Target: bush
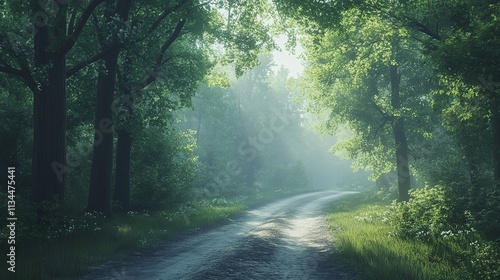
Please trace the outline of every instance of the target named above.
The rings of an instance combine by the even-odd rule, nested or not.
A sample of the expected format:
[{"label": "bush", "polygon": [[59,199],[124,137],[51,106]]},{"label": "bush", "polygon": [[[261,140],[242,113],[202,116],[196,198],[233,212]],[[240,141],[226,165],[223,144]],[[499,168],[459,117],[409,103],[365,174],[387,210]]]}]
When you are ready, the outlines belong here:
[{"label": "bush", "polygon": [[[401,203],[393,202],[390,208],[389,220],[394,230],[391,235],[410,241],[420,241],[429,244],[432,249],[433,259],[439,260],[449,263],[450,267],[455,267],[464,271],[463,279],[500,279],[500,249],[498,243],[492,241],[488,241],[485,234],[476,230],[474,226],[483,224],[474,218],[472,212],[466,209],[466,199],[453,194],[441,185],[432,188],[428,187],[410,191],[410,201]],[[493,219],[489,221],[495,225],[498,222]]]},{"label": "bush", "polygon": [[472,274],[476,276],[476,279],[500,279],[500,255],[498,245],[492,242],[484,242],[480,243],[476,241],[469,244],[473,249],[469,251],[468,258],[468,262],[469,270]]},{"label": "bush", "polygon": [[500,240],[499,231],[500,233],[500,192],[496,190],[491,191],[487,192],[486,201],[481,205],[481,209],[475,214],[474,219],[474,226],[486,236],[490,239],[495,239]]},{"label": "bush", "polygon": [[392,206],[393,212],[391,220],[395,229],[395,234],[403,238],[407,238],[411,239],[424,233],[426,235],[439,236],[443,231],[460,229],[466,226],[470,226],[470,218],[463,207],[462,199],[450,194],[443,186],[429,187],[427,186],[421,189],[415,189],[410,191],[410,200],[407,202],[399,203],[393,202]]},{"label": "bush", "polygon": [[197,162],[194,153],[194,140],[191,134],[181,133],[174,129],[165,131],[157,128],[150,128],[135,140],[132,152],[131,181],[131,209],[136,210],[157,210],[174,207],[185,201],[187,197],[191,192],[191,188],[197,173]]}]

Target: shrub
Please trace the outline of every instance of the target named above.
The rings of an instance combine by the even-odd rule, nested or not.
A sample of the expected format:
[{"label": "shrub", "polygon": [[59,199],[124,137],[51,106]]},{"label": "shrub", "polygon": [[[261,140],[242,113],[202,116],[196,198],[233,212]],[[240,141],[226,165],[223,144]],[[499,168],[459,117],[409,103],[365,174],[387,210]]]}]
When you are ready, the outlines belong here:
[{"label": "shrub", "polygon": [[426,235],[439,236],[443,231],[460,229],[469,226],[465,208],[463,207],[462,199],[453,195],[445,188],[441,186],[431,187],[427,186],[421,189],[410,190],[410,200],[407,202],[399,203],[393,202],[392,207],[392,216],[391,220],[395,229],[395,234],[404,238],[413,238],[421,235],[426,232]]},{"label": "shrub", "polygon": [[192,135],[174,130],[164,130],[152,127],[136,138],[132,151],[131,182],[131,209],[136,210],[156,210],[168,208],[172,208],[184,201],[191,192],[191,188],[197,173],[197,159],[194,153],[194,140]]},{"label": "shrub", "polygon": [[[484,223],[475,219],[472,212],[466,209],[466,199],[455,195],[447,189],[441,186],[429,187],[410,191],[410,201],[401,203],[393,202],[390,208],[389,220],[395,230],[390,234],[409,241],[422,241],[429,244],[432,249],[432,258],[446,262],[452,267],[458,268],[464,271],[463,279],[500,279],[500,249],[498,243],[486,239],[488,231],[479,232],[473,227]],[[491,219],[490,221],[495,226],[499,220]],[[489,225],[488,229],[494,227]]]}]

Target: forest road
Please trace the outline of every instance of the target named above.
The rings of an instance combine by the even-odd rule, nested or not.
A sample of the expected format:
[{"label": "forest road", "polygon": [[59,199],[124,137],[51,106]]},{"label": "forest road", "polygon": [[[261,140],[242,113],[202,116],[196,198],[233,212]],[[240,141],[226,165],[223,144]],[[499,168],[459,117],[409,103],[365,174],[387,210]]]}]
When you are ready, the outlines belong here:
[{"label": "forest road", "polygon": [[189,279],[203,280],[212,279],[254,279],[258,280],[291,279],[360,279],[354,272],[345,266],[336,250],[325,220],[325,209],[333,200],[353,192],[322,191],[298,195],[277,201],[246,212],[226,224],[187,234],[154,248],[92,269],[84,276],[75,279],[82,280],[111,280],[152,279],[156,280]]}]

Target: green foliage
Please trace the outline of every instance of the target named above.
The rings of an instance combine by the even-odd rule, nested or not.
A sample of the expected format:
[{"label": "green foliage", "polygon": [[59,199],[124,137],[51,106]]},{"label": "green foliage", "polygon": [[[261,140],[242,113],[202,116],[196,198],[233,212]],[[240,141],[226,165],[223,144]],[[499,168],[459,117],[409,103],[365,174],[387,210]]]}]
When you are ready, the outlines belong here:
[{"label": "green foliage", "polygon": [[451,279],[462,278],[463,273],[456,270],[440,260],[428,262],[432,256],[430,246],[410,240],[402,240],[389,235],[392,228],[388,219],[390,213],[388,207],[376,199],[370,198],[370,194],[363,193],[351,195],[333,202],[327,216],[327,220],[343,259],[354,267],[361,275],[363,279]]},{"label": "green foliage", "polygon": [[500,231],[500,193],[498,190],[494,190],[492,185],[490,185],[490,188],[483,188],[485,193],[484,195],[487,199],[481,200],[482,206],[478,212],[473,212],[474,218],[474,225],[489,239],[498,241],[498,234]]},{"label": "green foliage", "polygon": [[407,202],[399,203],[393,202],[392,207],[394,216],[390,218],[395,228],[394,234],[400,237],[410,239],[417,238],[422,235],[428,236],[437,237],[445,230],[455,230],[459,228],[472,226],[471,222],[468,218],[463,199],[452,195],[448,190],[441,186],[429,187],[427,186],[421,189],[415,189],[410,192],[410,200]]},{"label": "green foliage", "polygon": [[[488,216],[487,222],[484,217],[477,221],[473,213],[466,209],[466,204],[463,197],[454,196],[450,191],[440,185],[432,188],[428,187],[412,191],[410,201],[405,203],[392,204],[389,213],[388,219],[393,228],[389,235],[408,240],[418,240],[432,246],[437,258],[442,258],[451,264],[467,271],[472,276],[482,279],[497,279],[500,275],[498,267],[500,263],[500,247],[498,242],[487,241],[493,237],[490,230],[498,230],[498,223],[493,216]],[[456,257],[452,260],[443,253],[448,252]]]},{"label": "green foliage", "polygon": [[281,165],[277,166],[272,166],[265,170],[263,175],[263,181],[265,185],[275,189],[281,190],[287,192],[290,190],[305,189],[308,187],[308,180],[305,166],[303,164],[301,161],[297,161],[291,165],[285,166]]},{"label": "green foliage", "polygon": [[491,279],[491,280],[500,278],[500,246],[496,243],[486,241],[479,243],[477,240],[469,244],[472,248],[469,253],[465,253],[469,261],[468,265],[473,274],[476,277],[480,279]]},{"label": "green foliage", "polygon": [[[158,241],[173,236],[179,232],[212,224],[223,220],[241,211],[246,207],[242,204],[228,203],[223,205],[208,205],[193,212],[188,222],[184,213],[177,210],[148,212],[147,211],[135,212],[130,211],[125,215],[117,215],[110,219],[98,213],[86,213],[68,217],[65,224],[56,228],[45,228],[43,232],[32,233],[25,235],[28,231],[24,227],[16,228],[18,245],[16,247],[16,256],[19,260],[16,269],[15,278],[11,278],[13,274],[5,269],[0,270],[0,279],[51,279],[70,277],[76,277],[82,274],[87,266],[96,265],[117,257],[123,252],[156,245]],[[7,251],[7,243],[2,237],[0,247],[1,251]],[[30,231],[34,230],[30,226]]]},{"label": "green foliage", "polygon": [[[0,118],[2,121],[0,123],[0,166],[1,170],[5,170],[9,167],[16,167],[16,188],[25,190],[31,186],[31,163],[29,159],[32,153],[32,112],[31,106],[33,101],[32,97],[28,95],[25,89],[20,86],[20,82],[7,80],[0,74]],[[8,189],[4,188],[5,192]]]},{"label": "green foliage", "polygon": [[[391,205],[374,198],[371,193],[363,193],[349,196],[334,202],[329,210],[328,221],[341,252],[349,263],[361,272],[365,279],[496,279],[500,276],[498,267],[500,263],[500,247],[498,243],[486,240],[480,233],[473,228],[451,228],[455,221],[450,221],[446,215],[451,209],[437,204],[447,200],[443,188],[437,187],[412,192],[412,198],[409,202],[396,205]],[[416,225],[407,224],[402,216],[410,217]],[[462,214],[470,219],[470,212]],[[402,231],[409,235],[402,237]],[[438,232],[440,227],[447,229]]]},{"label": "green foliage", "polygon": [[231,87],[224,88],[202,84],[193,100],[194,110],[184,110],[180,117],[186,119],[185,123],[178,124],[182,129],[196,131],[196,154],[199,158],[199,171],[196,184],[195,197],[210,200],[220,196],[226,197],[235,196],[245,193],[253,193],[259,189],[288,191],[307,188],[308,182],[305,167],[299,161],[305,158],[308,151],[316,148],[306,141],[305,130],[301,125],[302,121],[299,114],[291,114],[290,111],[298,111],[294,104],[290,104],[291,94],[286,87],[288,73],[284,70],[272,73],[273,60],[268,54],[259,56],[261,64],[257,67],[253,68],[237,79],[231,69],[227,70]]},{"label": "green foliage", "polygon": [[[397,26],[389,19],[378,13],[366,13],[360,8],[352,8],[343,12],[339,22],[340,28],[326,28],[323,36],[307,35],[305,42],[306,54],[309,64],[305,71],[306,75],[302,80],[303,96],[309,106],[308,110],[327,117],[323,119],[322,132],[333,135],[347,131],[348,136],[343,138],[332,148],[332,152],[345,152],[345,157],[355,160],[354,167],[373,171],[371,179],[376,180],[379,176],[396,169],[394,137],[395,119],[404,120],[405,124],[404,132],[408,141],[409,149],[420,146],[425,134],[431,129],[430,104],[426,96],[434,85],[433,71],[425,62],[419,50],[419,45],[412,42],[411,35],[407,29]],[[400,82],[397,98],[393,96],[390,66],[396,66]]]},{"label": "green foliage", "polygon": [[224,52],[221,58],[222,64],[234,64],[236,76],[242,76],[246,70],[256,67],[259,63],[258,56],[260,52],[267,52],[276,47],[272,38],[272,31],[267,20],[273,16],[272,4],[264,0],[240,0],[238,1],[219,1],[217,7],[225,9],[229,13],[222,19],[228,23],[218,27],[220,28],[211,34],[224,46]]},{"label": "green foliage", "polygon": [[188,133],[182,133],[174,129],[167,130],[154,127],[150,127],[143,130],[143,134],[137,135],[135,139],[136,143],[132,151],[131,190],[131,201],[132,209],[145,210],[172,209],[188,198],[197,173],[197,157],[193,154],[195,146],[193,136]]},{"label": "green foliage", "polygon": [[[0,167],[17,166],[18,205],[27,205],[31,183],[32,139],[33,99],[22,79],[34,90],[66,79],[68,98],[66,133],[68,161],[66,200],[20,208],[18,230],[20,239],[50,239],[49,244],[37,247],[44,260],[35,255],[25,258],[39,266],[18,276],[24,278],[63,276],[72,274],[84,264],[96,262],[89,247],[95,246],[104,256],[164,234],[154,224],[181,227],[187,210],[193,224],[200,225],[241,209],[240,200],[273,198],[279,193],[299,191],[308,185],[307,171],[301,160],[312,162],[317,148],[307,140],[303,108],[288,102],[294,97],[287,87],[287,71],[272,74],[273,61],[269,55],[259,56],[259,51],[274,48],[272,31],[283,29],[293,37],[297,30],[303,31],[308,66],[301,84],[311,112],[325,115],[323,132],[334,134],[344,130],[349,134],[332,149],[356,160],[353,167],[373,170],[373,180],[395,169],[393,132],[390,128],[395,119],[405,119],[413,176],[428,187],[412,191],[410,202],[387,206],[362,206],[353,212],[345,204],[336,227],[349,229],[339,234],[340,244],[359,266],[373,270],[367,272],[368,278],[389,279],[396,275],[408,278],[499,278],[498,233],[500,229],[500,195],[494,173],[499,161],[490,155],[498,153],[498,121],[494,117],[500,106],[498,101],[500,4],[494,1],[471,0],[419,1],[373,1],[225,0],[205,3],[186,1],[151,29],[158,17],[178,1],[133,2],[128,21],[114,17],[106,23],[104,11],[116,2],[110,1],[97,7],[74,47],[65,57],[66,70],[87,61],[114,42],[121,43],[116,103],[130,105],[128,113],[114,111],[115,129],[129,131],[133,139],[131,180],[132,208],[136,210],[176,209],[168,215],[136,215],[109,221],[95,212],[79,218],[72,213],[82,210],[89,182],[95,104],[94,87],[97,75],[108,71],[99,59],[70,77],[48,77],[50,67],[35,57],[33,37],[26,25],[32,18],[32,12],[41,8],[38,2],[4,1],[0,3],[0,120]],[[50,49],[71,34],[52,34],[63,19],[77,19],[90,1],[69,3],[66,16],[50,14],[48,18]],[[391,99],[389,66],[397,66],[401,82],[400,105]],[[173,44],[163,49],[175,26],[186,18],[186,24]],[[226,77],[213,69],[217,63],[233,64],[235,71]],[[277,116],[276,110],[285,112],[279,117],[284,129],[270,131]],[[381,191],[388,201],[395,185],[390,183]],[[81,241],[81,257],[67,250]],[[269,17],[274,17],[282,26],[271,30]],[[203,194],[196,208],[189,204],[197,194]],[[174,114],[178,110],[192,105],[196,111]],[[174,128],[181,118],[187,120],[180,130]],[[139,86],[141,90],[130,100],[131,90]],[[5,192],[0,192],[0,205],[6,204]],[[236,202],[227,197],[243,194]],[[383,268],[377,267],[371,258],[376,258]],[[16,34],[22,34],[18,43],[14,39]],[[54,238],[64,238],[59,246]],[[394,259],[400,260],[397,266],[390,262]],[[22,254],[30,253],[27,245]]]}]

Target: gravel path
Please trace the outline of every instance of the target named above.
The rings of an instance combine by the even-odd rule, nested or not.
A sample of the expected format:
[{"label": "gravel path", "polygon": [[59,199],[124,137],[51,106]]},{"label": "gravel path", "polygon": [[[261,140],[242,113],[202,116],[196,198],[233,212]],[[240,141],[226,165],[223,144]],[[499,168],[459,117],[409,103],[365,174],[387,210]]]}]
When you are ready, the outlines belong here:
[{"label": "gravel path", "polygon": [[354,272],[345,267],[336,252],[323,215],[326,206],[335,199],[351,193],[346,192],[323,191],[299,195],[278,201],[247,212],[227,224],[215,227],[205,231],[190,233],[160,246],[92,269],[86,275],[75,280],[124,280],[135,279],[154,280],[193,279],[197,280],[218,279],[262,279],[266,280],[283,279],[359,279]]}]

